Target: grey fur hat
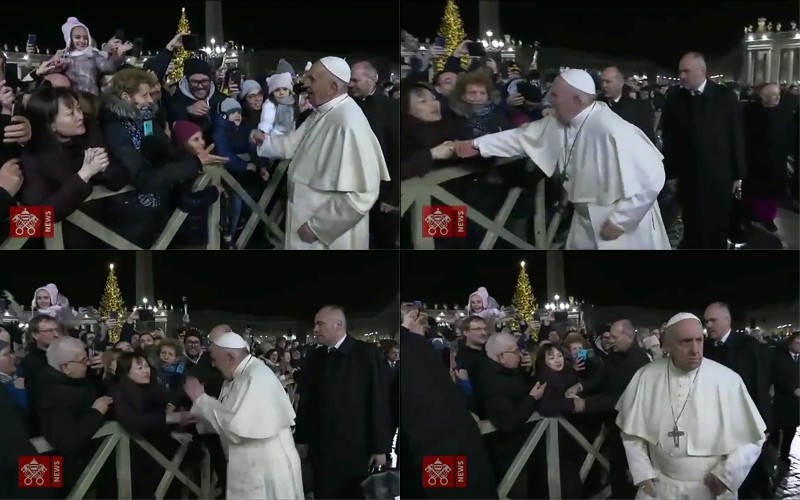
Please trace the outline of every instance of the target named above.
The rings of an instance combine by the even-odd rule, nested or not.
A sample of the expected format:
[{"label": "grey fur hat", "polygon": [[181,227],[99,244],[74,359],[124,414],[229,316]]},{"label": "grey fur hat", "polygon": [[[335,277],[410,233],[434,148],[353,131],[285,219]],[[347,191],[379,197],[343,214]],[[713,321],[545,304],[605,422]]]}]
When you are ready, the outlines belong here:
[{"label": "grey fur hat", "polygon": [[293,80],[297,76],[296,72],[291,64],[290,64],[284,59],[280,59],[277,66],[275,73],[279,74],[282,73],[290,73]]}]

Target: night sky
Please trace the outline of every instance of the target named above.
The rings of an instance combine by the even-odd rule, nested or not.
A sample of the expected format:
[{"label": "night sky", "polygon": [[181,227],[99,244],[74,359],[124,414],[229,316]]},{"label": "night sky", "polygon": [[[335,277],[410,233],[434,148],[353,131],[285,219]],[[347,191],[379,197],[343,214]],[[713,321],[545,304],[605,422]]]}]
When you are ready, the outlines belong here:
[{"label": "night sky", "polygon": [[[323,48],[333,53],[366,52],[385,57],[398,58],[398,0],[302,1],[271,0],[266,2],[224,0],[222,4],[225,38],[248,48],[261,49],[278,49],[319,50]],[[93,36],[103,42],[111,38],[117,29],[123,29],[130,39],[144,38],[146,50],[154,51],[163,47],[175,35],[182,8],[186,6],[190,27],[204,39],[204,1],[129,1],[119,2],[97,1],[11,1],[3,0],[0,20],[1,44],[25,46],[28,34],[37,34],[40,48],[49,47],[53,51],[64,46],[61,27],[68,17],[75,16],[88,26]],[[328,32],[321,32],[316,27],[324,27],[328,19]]]},{"label": "night sky", "polygon": [[[398,257],[396,252],[361,252],[356,260],[350,252],[250,252],[163,251],[153,252],[154,282],[156,296],[147,300],[162,299],[166,304],[181,305],[181,296],[187,296],[190,310],[210,309],[268,316],[290,316],[310,319],[323,304],[335,303],[350,311],[376,312],[397,298],[398,282]],[[135,297],[135,252],[119,251],[93,252],[47,252],[25,251],[16,253],[13,258],[15,272],[7,272],[0,276],[0,289],[10,290],[19,303],[29,307],[34,289],[53,281],[74,306],[98,306],[105,284],[109,264],[114,263],[124,302],[129,306],[142,297]]]},{"label": "night sky", "polygon": [[[566,293],[595,306],[616,306],[647,307],[680,310],[705,307],[709,302],[720,301],[729,303],[733,309],[758,307],[772,303],[798,300],[798,277],[800,270],[797,252],[755,251],[739,252],[590,252],[570,251],[564,253]],[[547,299],[545,257],[544,251],[464,252],[404,252],[401,258],[401,301],[421,300],[431,307],[437,303],[465,305],[469,294],[484,285],[501,305],[510,305],[519,272],[519,262],[525,260],[535,297],[542,303]]]},{"label": "night sky", "polygon": [[[676,67],[682,54],[691,50],[703,52],[710,57],[724,55],[742,40],[744,25],[756,25],[757,17],[767,17],[769,21],[780,22],[787,28],[791,20],[798,20],[798,1],[687,1],[683,0],[638,2],[550,0],[526,1],[500,0],[500,27],[495,27],[495,36],[506,34],[528,43],[539,40],[543,45],[542,51],[551,46],[616,55],[638,56],[653,61],[659,66],[669,68]],[[418,1],[404,1],[401,10],[401,27],[420,39],[434,39],[439,28],[444,10],[445,0]],[[458,2],[468,38],[479,38],[478,2],[474,0],[462,0]]]}]

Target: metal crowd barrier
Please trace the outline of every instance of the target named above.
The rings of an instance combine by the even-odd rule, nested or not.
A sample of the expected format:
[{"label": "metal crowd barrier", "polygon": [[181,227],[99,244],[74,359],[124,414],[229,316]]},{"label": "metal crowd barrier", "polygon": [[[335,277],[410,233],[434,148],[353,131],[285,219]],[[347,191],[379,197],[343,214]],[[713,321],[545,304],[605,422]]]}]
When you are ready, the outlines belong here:
[{"label": "metal crowd barrier", "polygon": [[[259,222],[266,224],[268,240],[277,248],[283,248],[284,236],[280,223],[284,214],[285,206],[279,202],[274,205],[270,214],[266,214],[266,209],[276,192],[287,171],[290,160],[283,160],[268,181],[263,193],[257,203],[221,164],[206,167],[203,175],[196,180],[193,187],[194,192],[203,189],[209,185],[227,184],[252,211],[235,245],[236,249],[244,249],[249,241]],[[66,218],[71,223],[116,249],[127,250],[143,250],[78,209]],[[165,250],[171,243],[188,214],[176,208],[151,250]],[[221,213],[221,198],[208,209],[208,250],[219,250],[221,243],[219,222]],[[45,239],[45,249],[50,250],[64,250],[63,234],[61,230],[62,223],[58,221],[55,225],[55,237]],[[122,194],[135,190],[130,185],[115,193],[97,185],[85,202]],[[0,245],[0,250],[20,250],[26,242],[28,238],[9,238]]]},{"label": "metal crowd barrier", "polygon": [[[498,496],[502,499],[508,499],[508,494],[542,437],[546,437],[546,446],[548,489],[551,500],[558,500],[562,498],[559,453],[559,426],[563,427],[566,432],[588,453],[580,470],[580,476],[581,482],[585,482],[592,466],[596,460],[608,473],[610,466],[608,461],[599,451],[607,436],[607,430],[604,426],[592,444],[568,421],[562,417],[543,417],[535,413],[529,418],[528,423],[537,422],[503,478],[498,488]],[[482,435],[488,434],[497,430],[489,421],[479,421],[479,427]],[[611,494],[611,486],[606,486],[602,491],[591,497],[593,499],[608,499]]]},{"label": "metal crowd barrier", "polygon": [[[176,478],[197,497],[203,499],[215,498],[222,493],[212,478],[210,456],[207,450],[203,449],[204,453],[201,470],[200,485],[194,484],[179,468],[189,448],[189,444],[182,444],[171,460],[163,456],[153,445],[139,437],[128,434],[118,422],[108,422],[94,435],[93,439],[103,439],[103,441],[82,473],[77,483],[67,496],[68,499],[83,499],[103,466],[113,451],[116,458],[117,498],[121,500],[132,500],[132,486],[130,445],[131,439],[135,442],[165,470],[154,497],[159,500],[164,499],[172,482]],[[36,437],[30,440],[39,453],[53,452],[53,447],[42,437]]]},{"label": "metal crowd barrier", "polygon": [[[423,206],[431,205],[434,198],[447,205],[467,205],[467,218],[486,229],[486,234],[478,249],[489,250],[493,248],[499,237],[515,246],[515,248],[528,250],[541,249],[558,249],[562,246],[554,241],[562,219],[559,211],[548,225],[546,221],[545,179],[539,180],[535,192],[535,203],[533,245],[514,234],[505,227],[510,214],[522,192],[522,188],[518,187],[511,188],[504,203],[494,219],[489,218],[441,187],[444,182],[485,171],[485,167],[465,166],[455,166],[435,170],[423,176],[404,180],[401,184],[401,218],[412,206],[411,225],[415,250],[434,250],[434,238],[423,238]],[[499,166],[519,159],[500,159],[495,163]]]}]

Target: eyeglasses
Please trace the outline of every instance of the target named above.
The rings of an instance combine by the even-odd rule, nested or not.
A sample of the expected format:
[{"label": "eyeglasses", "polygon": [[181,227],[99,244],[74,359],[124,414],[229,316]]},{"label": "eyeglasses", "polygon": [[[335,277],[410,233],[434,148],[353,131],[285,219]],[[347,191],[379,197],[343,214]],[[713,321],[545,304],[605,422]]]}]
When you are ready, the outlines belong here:
[{"label": "eyeglasses", "polygon": [[88,365],[89,363],[89,359],[85,357],[79,360],[68,361],[67,364],[72,364],[72,363],[84,365]]},{"label": "eyeglasses", "polygon": [[199,345],[202,344],[198,341],[186,341],[185,344],[188,345]]}]

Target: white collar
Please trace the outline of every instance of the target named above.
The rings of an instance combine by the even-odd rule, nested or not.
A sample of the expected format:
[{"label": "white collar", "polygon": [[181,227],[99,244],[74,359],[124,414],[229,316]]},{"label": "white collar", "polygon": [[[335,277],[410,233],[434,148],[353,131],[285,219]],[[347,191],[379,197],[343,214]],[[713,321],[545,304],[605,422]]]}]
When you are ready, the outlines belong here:
[{"label": "white collar", "polygon": [[708,81],[709,80],[704,80],[702,84],[696,89],[686,89],[689,90],[693,94],[697,92],[702,94],[703,93]]},{"label": "white collar", "polygon": [[612,102],[617,103],[621,100],[622,96],[622,94],[621,93],[618,97],[611,99]]},{"label": "white collar", "polygon": [[314,109],[315,113],[322,114],[328,111],[349,97],[347,94],[343,94],[330,100],[322,104],[318,107]]},{"label": "white collar", "polygon": [[[694,377],[697,372],[700,368],[699,365],[696,369],[686,372],[682,370],[675,366],[674,362],[670,359],[668,361],[669,369],[672,374],[678,377]],[[700,365],[702,367],[702,360]]]},{"label": "white collar", "polygon": [[332,345],[333,349],[334,349],[338,350],[341,346],[345,339],[346,339],[347,335],[344,335],[333,347]]},{"label": "white collar", "polygon": [[583,110],[577,115],[573,118],[567,126],[568,128],[577,126],[583,123],[583,122],[588,116],[591,112],[595,106],[594,102],[593,104],[589,106]]},{"label": "white collar", "polygon": [[235,370],[234,370],[232,379],[233,378],[235,378],[243,372],[249,363],[253,358],[251,355],[249,355],[243,359],[239,364]]},{"label": "white collar", "polygon": [[729,336],[731,332],[731,330],[727,330],[729,331],[716,343],[719,344],[724,344]]}]

